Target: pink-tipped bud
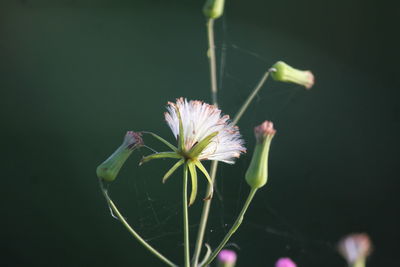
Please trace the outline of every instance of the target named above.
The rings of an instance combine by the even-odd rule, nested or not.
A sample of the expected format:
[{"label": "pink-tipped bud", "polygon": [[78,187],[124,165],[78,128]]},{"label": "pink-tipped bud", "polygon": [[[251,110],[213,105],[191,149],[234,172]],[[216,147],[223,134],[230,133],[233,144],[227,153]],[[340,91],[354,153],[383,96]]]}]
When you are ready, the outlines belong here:
[{"label": "pink-tipped bud", "polygon": [[369,256],[372,251],[372,243],[368,235],[364,233],[354,233],[356,234],[351,234],[347,236],[340,240],[338,245],[338,249],[340,253],[345,259],[349,264],[354,264],[357,262],[365,262],[365,259]]},{"label": "pink-tipped bud", "polygon": [[132,150],[136,148],[144,145],[143,139],[142,138],[142,134],[138,132],[128,131],[125,136],[124,139],[122,146],[128,149],[130,149]]},{"label": "pink-tipped bud", "polygon": [[268,137],[269,135],[271,138],[275,135],[276,131],[274,128],[273,123],[270,121],[264,121],[262,124],[254,128],[254,132],[257,142],[260,143],[264,141],[264,139]]},{"label": "pink-tipped bud", "polygon": [[286,258],[281,258],[275,263],[275,267],[297,267],[297,266],[290,258],[284,257]]},{"label": "pink-tipped bud", "polygon": [[142,138],[140,133],[137,133],[132,131],[128,131],[125,136],[123,142],[112,155],[101,164],[97,168],[96,172],[98,177],[99,178],[105,181],[111,182],[115,180],[121,168],[134,149],[144,145]]},{"label": "pink-tipped bud", "polygon": [[286,82],[298,84],[303,86],[307,89],[309,89],[314,85],[314,81],[315,81],[313,73],[311,71],[305,70],[306,71],[296,69],[290,66],[284,62],[283,61],[279,61],[273,65],[271,69],[271,74],[274,80],[284,82]]},{"label": "pink-tipped bud", "polygon": [[260,125],[254,128],[254,131],[256,139],[256,146],[252,158],[250,165],[246,173],[245,178],[250,187],[254,189],[260,188],[266,184],[268,177],[268,162],[269,150],[272,139],[277,131],[273,128],[273,123],[269,121],[265,121]]},{"label": "pink-tipped bud", "polygon": [[222,249],[218,255],[218,267],[234,267],[236,263],[237,256],[235,252],[231,250],[224,249],[223,251]]}]

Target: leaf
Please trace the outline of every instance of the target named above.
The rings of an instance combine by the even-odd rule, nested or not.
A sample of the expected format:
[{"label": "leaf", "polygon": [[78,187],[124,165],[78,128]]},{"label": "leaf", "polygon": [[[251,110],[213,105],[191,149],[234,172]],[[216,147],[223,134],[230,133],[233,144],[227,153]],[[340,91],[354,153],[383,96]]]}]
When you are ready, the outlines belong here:
[{"label": "leaf", "polygon": [[145,132],[142,133],[146,133],[151,135],[166,145],[170,148],[175,152],[179,151],[178,150],[175,146],[170,143],[163,138],[154,133],[145,131]]},{"label": "leaf", "polygon": [[179,126],[178,143],[178,148],[180,151],[184,151],[184,136],[183,125],[181,115],[179,110],[177,106],[175,106],[175,108],[178,118],[179,122]]},{"label": "leaf", "polygon": [[164,176],[162,180],[162,183],[165,183],[166,181],[176,170],[178,168],[183,164],[185,160],[183,159],[181,159],[181,160],[175,163],[168,171]]},{"label": "leaf", "polygon": [[194,146],[188,153],[190,158],[197,158],[202,151],[209,145],[213,137],[215,137],[218,133],[217,131],[212,133],[206,137]]},{"label": "leaf", "polygon": [[203,200],[208,200],[212,198],[213,194],[213,183],[210,176],[209,176],[208,172],[201,162],[197,160],[193,162],[195,163],[195,164],[203,174],[204,174],[210,185],[210,190],[211,188],[209,195]]},{"label": "leaf", "polygon": [[174,152],[160,152],[158,153],[152,154],[148,156],[142,158],[142,159],[139,164],[140,165],[142,165],[144,163],[154,159],[165,158],[180,158],[182,157],[178,154]]},{"label": "leaf", "polygon": [[193,204],[196,198],[197,194],[197,173],[195,164],[193,162],[189,161],[188,163],[188,167],[190,172],[191,178],[191,182],[192,188],[190,196],[189,205],[190,206]]}]

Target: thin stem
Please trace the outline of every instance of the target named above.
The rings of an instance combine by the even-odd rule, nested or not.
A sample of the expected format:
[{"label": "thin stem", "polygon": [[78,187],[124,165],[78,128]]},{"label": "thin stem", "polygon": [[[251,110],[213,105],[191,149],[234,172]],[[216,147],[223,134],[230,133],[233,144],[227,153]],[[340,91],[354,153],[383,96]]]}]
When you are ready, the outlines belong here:
[{"label": "thin stem", "polygon": [[361,258],[357,260],[355,261],[357,262],[355,262],[349,266],[354,267],[365,267],[365,258]]},{"label": "thin stem", "polygon": [[207,22],[208,46],[209,45],[208,51],[208,55],[210,68],[211,90],[212,99],[212,103],[217,106],[218,105],[217,96],[217,81],[216,60],[215,50],[214,33],[214,19],[209,19]]},{"label": "thin stem", "polygon": [[111,199],[108,194],[107,189],[105,189],[102,181],[100,179],[100,186],[103,194],[109,206],[113,213],[126,228],[132,236],[138,240],[140,244],[141,244],[149,251],[158,258],[169,266],[175,267],[178,266],[169,260],[149,244],[131,227],[122,215],[114,203]]},{"label": "thin stem", "polygon": [[236,125],[254,98],[262,87],[266,81],[270,73],[270,70],[268,70],[262,77],[261,79],[243,104],[239,110],[236,114],[232,122],[235,126]]},{"label": "thin stem", "polygon": [[243,220],[245,214],[253,198],[257,191],[257,189],[251,189],[251,190],[245,203],[242,209],[235,222],[224,238],[205,263],[200,267],[203,267],[209,265],[215,258],[218,254],[224,247],[231,237],[234,234],[241,224]]},{"label": "thin stem", "polygon": [[[200,221],[197,238],[193,257],[192,262],[192,266],[197,266],[199,259],[203,241],[208,219],[211,204],[212,198],[204,201],[203,208]],[[210,170],[211,174],[211,182],[212,183],[208,184],[207,189],[206,196],[209,196],[213,189],[212,187],[215,182],[216,174],[218,163],[218,161],[212,161]]]},{"label": "thin stem", "polygon": [[188,173],[188,167],[186,162],[183,169],[183,214],[184,234],[184,257],[185,267],[190,267],[190,261],[189,242],[189,230],[188,209],[187,193]]},{"label": "thin stem", "polygon": [[[206,227],[210,209],[211,199],[204,203],[201,217],[199,227],[197,239],[193,257],[192,262],[192,266],[197,266],[197,262],[198,262],[204,237]],[[265,72],[261,79],[241,107],[235,116],[233,120],[233,124],[236,125],[252,101],[264,84],[268,78],[271,70],[267,70],[269,71]],[[212,184],[214,184],[217,170],[218,162],[213,161],[211,167],[211,176]],[[208,195],[210,191],[210,184],[207,190]]]},{"label": "thin stem", "polygon": [[[209,67],[210,71],[211,89],[211,93],[212,101],[213,105],[218,106],[217,93],[218,92],[217,83],[216,57],[215,52],[214,29],[214,19],[208,19],[207,24],[208,48]],[[197,267],[203,242],[206,227],[211,203],[211,199],[208,200],[205,200],[200,221],[197,238],[194,251],[192,262],[192,266]],[[206,196],[209,196],[213,189],[213,186],[215,179],[218,162],[214,160],[211,165],[211,183],[207,187]]]}]

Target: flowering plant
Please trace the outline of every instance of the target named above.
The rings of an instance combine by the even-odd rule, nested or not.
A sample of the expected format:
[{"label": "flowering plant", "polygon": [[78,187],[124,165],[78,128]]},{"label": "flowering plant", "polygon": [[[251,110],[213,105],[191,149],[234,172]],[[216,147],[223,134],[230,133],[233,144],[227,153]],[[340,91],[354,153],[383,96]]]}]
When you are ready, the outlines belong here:
[{"label": "flowering plant", "polygon": [[[166,121],[177,141],[176,146],[155,133],[146,131],[136,132],[131,131],[126,134],[123,144],[105,161],[97,169],[97,174],[104,197],[113,213],[136,239],[153,254],[169,266],[177,266],[140,236],[128,223],[109,196],[106,184],[115,180],[123,164],[135,149],[145,145],[142,138],[144,134],[151,135],[168,147],[169,151],[153,153],[142,158],[140,165],[154,159],[169,158],[177,160],[165,173],[161,181],[166,182],[182,165],[183,169],[182,206],[183,212],[184,267],[208,266],[219,254],[242,223],[245,214],[257,191],[266,184],[268,176],[268,159],[271,142],[276,132],[272,122],[266,121],[254,129],[256,140],[256,145],[245,178],[250,188],[248,196],[236,220],[219,245],[214,250],[206,243],[207,252],[200,261],[201,251],[204,245],[203,241],[209,215],[215,181],[218,162],[233,164],[240,155],[247,152],[237,124],[242,116],[270,75],[276,81],[296,83],[310,89],[314,82],[313,74],[309,71],[298,70],[280,61],[266,70],[260,80],[231,121],[229,115],[223,115],[218,106],[218,95],[214,38],[213,28],[214,22],[223,14],[224,0],[207,0],[203,10],[207,20],[211,90],[212,104],[181,98],[167,104],[167,111],[164,115]],[[198,178],[197,170],[206,178],[208,185],[194,249],[191,258],[190,247],[188,206],[192,205],[197,197]],[[234,267],[237,255],[233,256],[231,252],[224,251],[219,258],[219,266]],[[201,161],[212,160],[209,172]],[[188,183],[189,173],[191,184],[190,196],[188,201]]]}]

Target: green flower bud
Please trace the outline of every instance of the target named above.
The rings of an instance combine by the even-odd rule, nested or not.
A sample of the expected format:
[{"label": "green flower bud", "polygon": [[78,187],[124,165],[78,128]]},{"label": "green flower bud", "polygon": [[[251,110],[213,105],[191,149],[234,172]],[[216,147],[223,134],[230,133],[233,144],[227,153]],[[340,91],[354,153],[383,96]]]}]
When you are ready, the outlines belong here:
[{"label": "green flower bud", "polygon": [[215,19],[220,17],[223,13],[224,9],[224,0],[206,0],[206,2],[203,8],[203,12],[206,17],[211,19]]},{"label": "green flower bud", "polygon": [[97,167],[96,171],[98,178],[105,180],[103,181],[111,182],[115,180],[121,168],[127,159],[135,149],[143,145],[143,141],[140,134],[132,131],[128,131],[125,136],[122,145],[107,159],[101,164]]},{"label": "green flower bud", "polygon": [[271,71],[271,75],[275,81],[288,82],[298,84],[303,86],[307,89],[310,89],[314,84],[314,76],[311,71],[306,70],[306,71],[299,70],[292,67],[288,65],[284,62],[282,61],[278,61],[272,66]]},{"label": "green flower bud", "polygon": [[250,165],[246,173],[245,177],[247,182],[251,188],[256,189],[260,188],[266,184],[268,176],[268,158],[270,145],[273,138],[276,132],[273,126],[273,123],[269,121],[265,121],[260,125],[254,128],[255,135],[256,139],[256,145]]}]

